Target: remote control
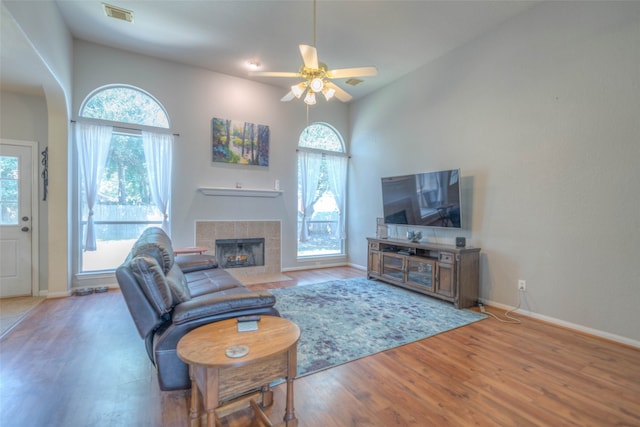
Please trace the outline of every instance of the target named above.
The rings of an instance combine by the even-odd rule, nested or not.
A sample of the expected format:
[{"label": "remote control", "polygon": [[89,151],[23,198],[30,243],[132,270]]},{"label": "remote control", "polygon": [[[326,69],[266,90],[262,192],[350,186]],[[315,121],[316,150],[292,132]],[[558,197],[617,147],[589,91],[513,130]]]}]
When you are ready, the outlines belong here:
[{"label": "remote control", "polygon": [[258,329],[258,322],[256,321],[249,321],[245,322],[238,322],[237,325],[237,330],[238,332],[242,332],[257,331]]},{"label": "remote control", "polygon": [[250,315],[246,316],[242,316],[237,318],[237,322],[248,322],[252,321],[256,322],[261,320],[261,317],[258,315]]}]

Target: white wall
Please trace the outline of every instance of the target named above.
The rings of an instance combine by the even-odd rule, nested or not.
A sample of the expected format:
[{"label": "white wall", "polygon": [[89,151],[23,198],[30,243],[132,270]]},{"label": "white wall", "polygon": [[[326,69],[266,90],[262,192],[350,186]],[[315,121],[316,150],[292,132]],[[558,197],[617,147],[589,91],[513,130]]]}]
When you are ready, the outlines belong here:
[{"label": "white wall", "polygon": [[[20,94],[5,91],[0,93],[0,138],[38,142],[38,154],[46,148],[48,126],[47,119],[46,101],[44,97]],[[38,205],[39,255],[39,264],[37,268],[39,279],[39,289],[43,291],[48,289],[48,205],[46,201],[42,201],[43,189],[43,183],[40,178],[33,186],[38,189],[38,197],[40,201]],[[37,161],[40,165],[41,156]]]},{"label": "white wall", "polygon": [[350,181],[350,254],[355,264],[366,265],[366,237],[375,234],[375,218],[382,215],[380,177],[458,167],[463,170],[464,232],[436,232],[440,242],[452,242],[455,235],[465,235],[472,245],[481,247],[481,299],[513,307],[518,303],[517,279],[526,279],[528,286],[523,308],[537,315],[634,341],[640,340],[637,310],[640,299],[640,270],[637,266],[640,242],[640,2],[549,2],[538,6],[352,106],[352,157]]},{"label": "white wall", "polygon": [[[173,132],[179,133],[174,149],[173,203],[171,212],[172,224],[172,238],[176,246],[193,245],[195,240],[195,220],[281,220],[283,237],[282,268],[289,269],[306,265],[296,261],[296,147],[300,133],[307,124],[305,104],[300,101],[285,103],[279,101],[287,90],[205,70],[134,54],[82,41],[75,41],[75,50],[73,116],[76,117],[82,102],[89,93],[99,87],[110,84],[129,84],[147,91],[157,98],[167,109],[172,123]],[[246,121],[270,126],[270,158],[268,167],[230,165],[211,162],[211,120],[215,117]],[[204,196],[197,191],[197,187],[234,187],[238,181],[246,188],[273,188],[275,179],[280,180],[284,195],[273,199]],[[310,121],[324,121],[330,123],[346,138],[349,132],[346,106],[337,102],[327,103],[320,102],[310,110]]]}]

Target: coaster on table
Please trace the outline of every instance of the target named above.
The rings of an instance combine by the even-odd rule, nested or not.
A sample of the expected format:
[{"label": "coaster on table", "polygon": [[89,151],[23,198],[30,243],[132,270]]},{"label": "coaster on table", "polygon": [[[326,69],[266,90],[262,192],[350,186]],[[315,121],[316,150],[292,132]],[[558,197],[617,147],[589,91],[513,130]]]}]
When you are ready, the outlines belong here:
[{"label": "coaster on table", "polygon": [[225,353],[227,357],[232,358],[239,358],[243,357],[248,354],[249,350],[249,347],[245,345],[236,345],[228,348],[227,348]]}]

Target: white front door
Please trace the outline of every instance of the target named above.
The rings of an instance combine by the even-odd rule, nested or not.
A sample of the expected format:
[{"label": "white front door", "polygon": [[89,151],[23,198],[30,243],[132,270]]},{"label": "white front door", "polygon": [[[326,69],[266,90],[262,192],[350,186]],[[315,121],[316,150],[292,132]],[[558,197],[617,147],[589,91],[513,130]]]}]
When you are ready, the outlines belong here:
[{"label": "white front door", "polygon": [[32,214],[31,210],[32,202],[32,147],[24,145],[12,145],[4,142],[0,143],[0,297],[6,297],[32,295]]}]

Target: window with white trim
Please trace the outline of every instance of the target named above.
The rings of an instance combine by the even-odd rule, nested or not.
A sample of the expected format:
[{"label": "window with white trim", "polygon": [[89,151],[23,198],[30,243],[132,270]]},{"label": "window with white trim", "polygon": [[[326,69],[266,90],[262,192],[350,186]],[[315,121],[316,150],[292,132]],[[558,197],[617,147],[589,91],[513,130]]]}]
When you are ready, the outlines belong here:
[{"label": "window with white trim", "polygon": [[79,252],[79,272],[111,271],[118,267],[143,230],[151,226],[163,227],[169,233],[169,216],[171,189],[171,169],[173,136],[169,132],[169,117],[164,108],[153,96],[142,90],[131,86],[113,85],[97,89],[86,98],[79,112],[79,119],[75,126],[75,142],[79,169],[78,202],[80,223],[77,229]]},{"label": "window with white trim", "polygon": [[345,255],[345,251],[346,183],[348,158],[342,138],[334,128],[325,123],[313,123],[304,129],[298,142],[298,209],[297,258]]}]

